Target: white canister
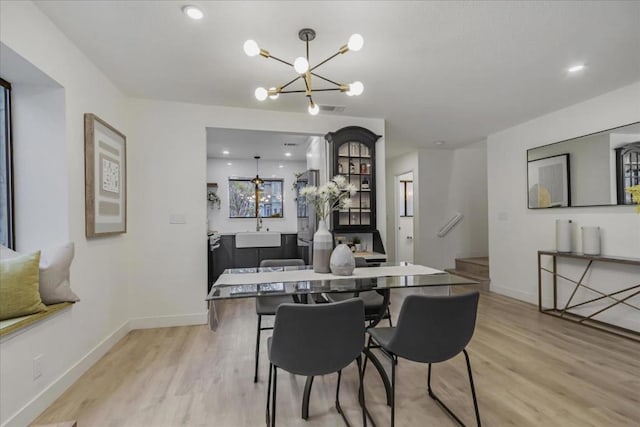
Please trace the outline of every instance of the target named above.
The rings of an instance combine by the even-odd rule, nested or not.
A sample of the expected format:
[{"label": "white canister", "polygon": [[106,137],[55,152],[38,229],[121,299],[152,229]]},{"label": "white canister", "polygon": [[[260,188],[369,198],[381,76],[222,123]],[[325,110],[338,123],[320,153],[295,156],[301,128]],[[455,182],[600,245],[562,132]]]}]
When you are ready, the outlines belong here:
[{"label": "white canister", "polygon": [[572,220],[565,220],[557,219],[556,222],[556,250],[559,252],[572,252],[571,246]]},{"label": "white canister", "polygon": [[600,227],[592,226],[582,226],[582,243],[583,253],[586,255],[600,255]]}]

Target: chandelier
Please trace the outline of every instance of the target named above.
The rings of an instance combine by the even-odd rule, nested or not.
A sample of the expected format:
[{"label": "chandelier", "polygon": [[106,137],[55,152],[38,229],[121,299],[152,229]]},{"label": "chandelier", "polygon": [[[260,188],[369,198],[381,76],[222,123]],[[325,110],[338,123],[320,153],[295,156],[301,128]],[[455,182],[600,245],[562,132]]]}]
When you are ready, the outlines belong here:
[{"label": "chandelier", "polygon": [[[293,68],[298,76],[283,85],[269,88],[259,87],[255,90],[255,96],[260,102],[268,98],[277,99],[280,94],[293,93],[304,93],[308,100],[308,112],[312,115],[317,115],[320,109],[318,105],[313,101],[312,94],[318,92],[339,91],[345,93],[349,96],[357,96],[363,93],[364,87],[360,80],[349,84],[339,83],[314,72],[319,67],[336,57],[349,51],[358,51],[363,47],[364,41],[360,34],[351,35],[347,44],[339,48],[337,52],[312,67],[309,62],[309,42],[315,39],[317,33],[312,29],[306,28],[299,31],[298,36],[306,45],[306,57],[301,56],[295,59],[293,64],[272,55],[266,50],[260,48],[255,40],[247,40],[244,44],[244,52],[251,57],[259,55],[265,58],[271,58]],[[314,88],[312,84],[312,76],[334,86],[327,88]],[[287,88],[299,79],[304,80],[305,90],[288,90]]]}]

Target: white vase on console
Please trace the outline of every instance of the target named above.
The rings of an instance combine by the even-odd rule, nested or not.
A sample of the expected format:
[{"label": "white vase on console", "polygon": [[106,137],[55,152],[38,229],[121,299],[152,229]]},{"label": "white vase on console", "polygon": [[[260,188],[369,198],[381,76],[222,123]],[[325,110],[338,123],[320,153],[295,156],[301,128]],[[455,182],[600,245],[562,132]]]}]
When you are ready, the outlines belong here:
[{"label": "white vase on console", "polygon": [[313,244],[313,271],[319,273],[330,273],[330,260],[333,247],[333,238],[327,227],[326,220],[320,219],[318,226],[318,230],[314,233]]}]

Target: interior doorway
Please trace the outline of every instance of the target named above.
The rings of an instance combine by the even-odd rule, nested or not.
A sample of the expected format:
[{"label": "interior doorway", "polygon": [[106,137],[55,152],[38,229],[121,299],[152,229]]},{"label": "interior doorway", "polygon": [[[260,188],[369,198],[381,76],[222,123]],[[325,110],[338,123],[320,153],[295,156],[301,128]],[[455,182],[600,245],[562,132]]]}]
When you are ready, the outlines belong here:
[{"label": "interior doorway", "polygon": [[404,261],[414,263],[414,243],[413,239],[414,233],[414,222],[413,171],[401,175],[397,175],[395,181],[396,207],[395,212],[396,234],[396,262]]}]

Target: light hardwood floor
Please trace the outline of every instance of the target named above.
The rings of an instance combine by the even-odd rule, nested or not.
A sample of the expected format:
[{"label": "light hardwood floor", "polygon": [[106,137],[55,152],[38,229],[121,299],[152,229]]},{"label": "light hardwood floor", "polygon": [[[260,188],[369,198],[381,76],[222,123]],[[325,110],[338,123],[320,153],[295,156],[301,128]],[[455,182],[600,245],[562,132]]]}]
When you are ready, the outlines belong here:
[{"label": "light hardwood floor", "polygon": [[[181,327],[132,331],[45,411],[33,424],[43,424],[75,419],[79,426],[131,426],[138,427],[189,426],[214,426],[231,427],[263,425],[268,367],[263,344],[259,384],[253,384],[253,355],[256,319],[252,299],[224,302],[220,314],[221,326],[215,334],[204,326]],[[468,348],[474,373],[482,421],[484,426],[640,426],[640,344],[595,330],[538,313],[536,307],[492,293],[481,295],[476,332]],[[282,426],[340,426],[342,422],[333,405],[336,375],[315,379],[309,421],[300,419],[300,402],[305,379],[281,372],[278,378],[278,423]],[[456,424],[426,395],[426,366],[402,360],[398,365],[396,426],[452,426]],[[463,355],[433,367],[433,388],[468,425],[475,425]],[[369,368],[365,379],[367,405],[380,426],[389,425],[389,409],[385,404],[382,384],[374,369]],[[356,397],[357,372],[354,365],[344,370],[341,403],[353,425],[361,425]],[[396,292],[393,299],[393,311],[396,316],[402,296]]]}]

